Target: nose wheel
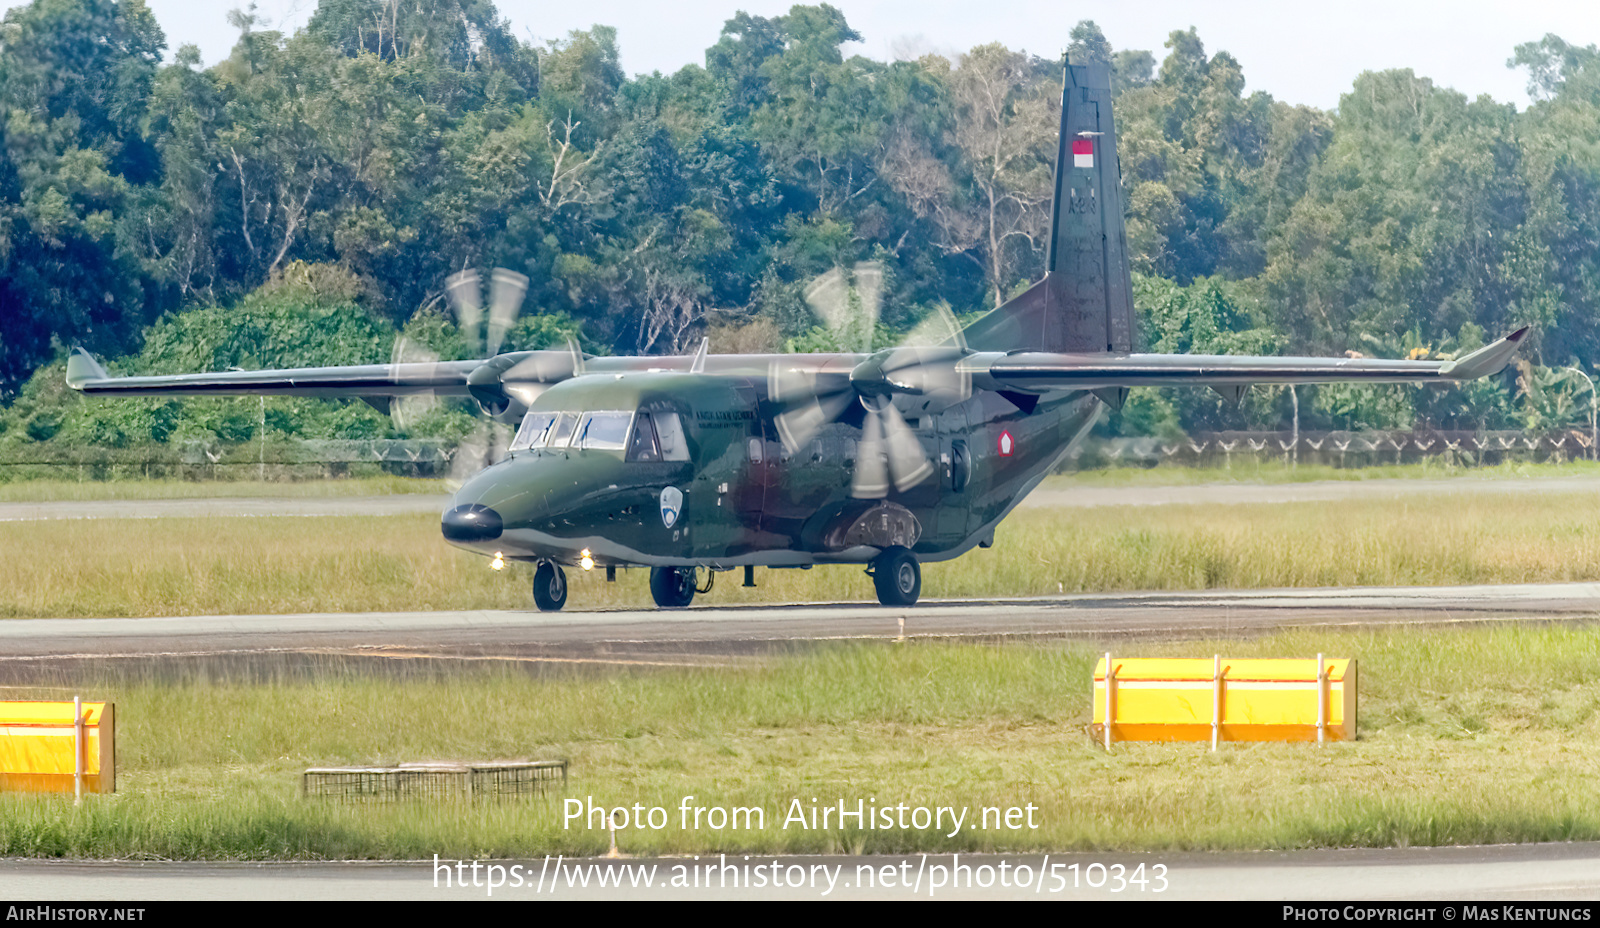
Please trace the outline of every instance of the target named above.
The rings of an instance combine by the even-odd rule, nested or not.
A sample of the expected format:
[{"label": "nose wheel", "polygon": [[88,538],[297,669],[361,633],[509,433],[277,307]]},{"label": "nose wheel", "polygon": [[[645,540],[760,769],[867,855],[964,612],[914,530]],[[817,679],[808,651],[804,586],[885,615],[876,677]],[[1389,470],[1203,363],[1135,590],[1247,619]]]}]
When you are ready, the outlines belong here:
[{"label": "nose wheel", "polygon": [[545,612],[559,611],[565,605],[568,590],[566,577],[560,566],[548,561],[541,561],[536,569],[532,586],[534,601],[539,610]]},{"label": "nose wheel", "polygon": [[884,550],[873,563],[871,572],[879,602],[885,606],[911,606],[918,601],[920,594],[920,566],[912,552],[903,546],[893,546]]},{"label": "nose wheel", "polygon": [[697,590],[696,570],[691,567],[653,567],[650,572],[650,587],[653,598],[658,607],[667,608],[684,608],[691,604]]}]

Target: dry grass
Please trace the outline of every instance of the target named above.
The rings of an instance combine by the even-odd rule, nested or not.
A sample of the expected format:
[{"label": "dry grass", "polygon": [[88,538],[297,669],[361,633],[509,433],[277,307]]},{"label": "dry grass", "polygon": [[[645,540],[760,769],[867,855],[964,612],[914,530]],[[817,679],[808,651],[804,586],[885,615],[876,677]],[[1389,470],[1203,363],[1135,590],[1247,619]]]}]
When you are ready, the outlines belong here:
[{"label": "dry grass", "polygon": [[[333,664],[312,677],[247,684],[206,680],[80,682],[119,704],[119,791],[74,810],[69,799],[0,795],[0,855],[204,858],[492,857],[599,853],[606,843],[600,831],[564,825],[558,801],[382,806],[309,802],[296,796],[297,774],[308,765],[506,757],[569,757],[573,776],[569,795],[612,806],[640,803],[676,810],[685,795],[701,806],[760,806],[768,815],[765,829],[738,832],[684,829],[624,831],[619,841],[628,853],[748,853],[1215,849],[1519,842],[1600,838],[1600,808],[1592,801],[1600,757],[1600,628],[1525,626],[1458,632],[1292,633],[1250,642],[1151,644],[1145,653],[1298,656],[1324,652],[1361,660],[1361,738],[1334,745],[1233,744],[1212,755],[1202,744],[1122,744],[1106,755],[1086,738],[1093,645],[985,646],[922,642],[843,645],[745,667],[534,676],[504,669],[380,679],[348,675]],[[781,809],[812,800],[985,807],[1038,806],[1037,829],[965,831],[951,838],[931,830],[783,829]]]},{"label": "dry grass", "polygon": [[[995,547],[924,568],[924,597],[1010,597],[1093,591],[1531,582],[1600,579],[1600,496],[1578,493],[1509,495],[1464,493],[1381,500],[1249,505],[1185,505],[1020,511],[1000,526]],[[530,571],[522,567],[492,573],[485,559],[448,546],[432,516],[229,519],[92,520],[0,523],[0,616],[37,617],[527,608]],[[731,573],[703,601],[718,603],[871,600],[871,581],[855,566],[759,572],[757,589],[745,591]],[[568,572],[573,581],[569,610],[648,606],[646,571],[633,569],[607,585],[601,573]]]}]

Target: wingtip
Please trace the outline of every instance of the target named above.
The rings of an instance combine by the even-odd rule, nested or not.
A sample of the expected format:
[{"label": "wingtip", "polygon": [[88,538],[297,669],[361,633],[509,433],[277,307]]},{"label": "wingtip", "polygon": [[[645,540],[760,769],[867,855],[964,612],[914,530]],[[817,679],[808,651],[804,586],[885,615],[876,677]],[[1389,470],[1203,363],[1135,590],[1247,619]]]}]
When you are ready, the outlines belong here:
[{"label": "wingtip", "polygon": [[66,380],[68,386],[74,389],[81,389],[85,383],[96,380],[103,380],[109,377],[108,373],[87,350],[79,346],[74,346],[68,358]]},{"label": "wingtip", "polygon": [[1447,362],[1440,372],[1443,376],[1456,380],[1473,380],[1499,372],[1508,364],[1520,347],[1520,341],[1532,326],[1524,326],[1497,341],[1476,350],[1455,361]]}]

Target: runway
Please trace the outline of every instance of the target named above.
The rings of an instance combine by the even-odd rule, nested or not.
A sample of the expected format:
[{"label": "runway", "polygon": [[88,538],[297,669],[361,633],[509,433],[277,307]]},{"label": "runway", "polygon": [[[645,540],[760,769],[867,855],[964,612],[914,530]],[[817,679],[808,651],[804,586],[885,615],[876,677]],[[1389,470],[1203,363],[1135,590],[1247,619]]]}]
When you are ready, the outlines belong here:
[{"label": "runway", "polygon": [[[432,862],[341,862],[272,864],[10,860],[0,862],[0,896],[36,900],[368,900],[505,901],[777,899],[1169,901],[1226,900],[1381,902],[1440,900],[1509,903],[1547,908],[1560,901],[1600,897],[1600,843],[1394,849],[1361,849],[1242,853],[1076,853],[1041,855],[889,855],[866,857],[713,857],[624,860],[498,861],[500,886],[491,892],[486,869],[454,871],[446,861],[441,873]],[[700,867],[699,885],[671,886],[674,868]],[[1468,920],[1468,913],[1438,905],[1430,921]],[[757,888],[746,883],[760,869],[766,882]],[[457,871],[467,876],[466,886],[455,881]],[[1002,886],[1001,862],[1009,872]],[[1142,883],[1126,882],[1136,872]]]},{"label": "runway", "polygon": [[[1078,508],[1194,504],[1243,504],[1316,502],[1483,493],[1517,495],[1533,493],[1600,492],[1600,477],[1486,478],[1464,476],[1433,479],[1380,479],[1277,484],[1219,483],[1184,486],[1097,487],[1064,485],[1060,480],[1050,480],[1019,503],[1019,508]],[[448,505],[449,496],[432,494],[399,494],[382,496],[314,498],[293,497],[209,498],[80,501],[0,502],[0,522],[69,519],[139,519],[185,517],[279,517],[439,515]]]},{"label": "runway", "polygon": [[606,612],[464,611],[345,613],[95,619],[12,619],[0,622],[0,664],[69,659],[198,657],[208,655],[327,653],[397,659],[458,658],[611,664],[670,664],[712,662],[809,642],[906,638],[1063,639],[1103,642],[1161,639],[1237,638],[1294,628],[1343,628],[1396,626],[1471,626],[1516,620],[1569,621],[1600,617],[1600,582],[1482,586],[1364,588],[1097,594],[1014,600],[930,601],[902,610],[861,603]]}]

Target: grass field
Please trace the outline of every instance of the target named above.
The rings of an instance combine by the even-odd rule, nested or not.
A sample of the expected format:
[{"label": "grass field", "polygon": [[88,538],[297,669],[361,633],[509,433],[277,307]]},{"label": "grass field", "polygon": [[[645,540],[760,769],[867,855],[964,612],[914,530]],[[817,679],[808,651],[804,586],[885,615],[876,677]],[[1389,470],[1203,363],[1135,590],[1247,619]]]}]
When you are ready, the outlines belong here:
[{"label": "grass field", "polygon": [[[1245,505],[1181,505],[1021,510],[1000,525],[994,547],[924,567],[924,597],[1009,597],[1092,591],[1529,582],[1600,579],[1600,494],[1569,492],[1511,495],[1487,492],[1348,501]],[[531,571],[520,564],[500,573],[487,570],[487,560],[446,545],[432,515],[386,517],[216,518],[0,522],[0,617],[39,617],[529,608]],[[745,591],[729,573],[703,603],[871,600],[871,582],[858,567],[826,567],[808,571],[758,571],[758,588]],[[569,610],[649,605],[645,570],[623,571],[617,584],[573,570]]]},{"label": "grass field", "polygon": [[[564,824],[559,800],[341,805],[297,796],[298,773],[311,764],[567,757],[573,777],[567,795],[613,806],[637,803],[674,810],[669,828],[622,831],[620,847],[631,854],[1214,849],[1419,845],[1600,839],[1600,713],[1600,628],[1584,625],[1427,632],[1293,633],[1249,642],[1150,644],[1143,655],[1225,653],[1231,657],[1337,655],[1361,660],[1360,739],[1338,744],[1227,744],[1214,755],[1202,744],[1119,744],[1107,755],[1086,737],[1092,645],[980,645],[918,641],[831,646],[736,667],[541,675],[479,667],[451,675],[359,676],[331,665],[312,678],[234,684],[205,678],[89,682],[83,692],[119,705],[119,792],[73,806],[70,797],[0,795],[0,855],[252,859],[490,857],[599,854],[607,845],[600,831]],[[1038,808],[1037,828],[940,831],[783,828],[784,809],[816,801]],[[766,828],[741,831],[681,828],[675,812],[686,795],[699,805],[762,807]]]},{"label": "grass field", "polygon": [[[1067,472],[1049,477],[1044,485],[1048,489],[1069,489],[1074,486],[1182,486],[1223,483],[1263,484],[1268,485],[1322,481],[1359,481],[1381,479],[1497,479],[1600,476],[1600,464],[1593,462],[1523,463],[1470,467],[1438,462],[1342,468],[1307,463],[1292,467],[1279,460],[1260,461],[1250,458],[1225,467],[1123,467]],[[0,482],[0,502],[251,497],[343,497],[400,494],[448,494],[448,480],[379,476],[305,480],[154,480],[132,479],[85,481],[41,479]]]}]

